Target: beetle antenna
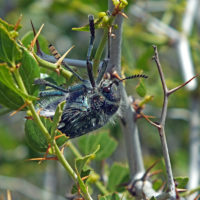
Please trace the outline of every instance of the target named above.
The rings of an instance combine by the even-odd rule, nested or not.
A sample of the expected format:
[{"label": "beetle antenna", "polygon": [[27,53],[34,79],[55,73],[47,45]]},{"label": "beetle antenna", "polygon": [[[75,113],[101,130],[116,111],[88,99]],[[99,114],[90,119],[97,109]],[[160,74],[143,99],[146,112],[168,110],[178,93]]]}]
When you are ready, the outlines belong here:
[{"label": "beetle antenna", "polygon": [[94,89],[95,85],[95,82],[93,73],[92,64],[90,60],[91,54],[93,48],[95,36],[95,30],[94,21],[94,17],[93,15],[89,15],[89,19],[90,35],[90,41],[87,54],[86,62],[88,74],[89,79],[91,84]]},{"label": "beetle antenna", "polygon": [[122,78],[124,79],[119,80],[119,82],[130,79],[139,78],[147,78],[149,77],[143,74],[136,74],[128,77]]},{"label": "beetle antenna", "polygon": [[112,83],[111,82],[110,87],[115,83],[117,85],[121,82],[125,80],[137,78],[147,78],[149,77],[143,74],[138,74],[123,78],[122,80],[117,73],[113,73],[112,75],[117,79],[114,79]]}]

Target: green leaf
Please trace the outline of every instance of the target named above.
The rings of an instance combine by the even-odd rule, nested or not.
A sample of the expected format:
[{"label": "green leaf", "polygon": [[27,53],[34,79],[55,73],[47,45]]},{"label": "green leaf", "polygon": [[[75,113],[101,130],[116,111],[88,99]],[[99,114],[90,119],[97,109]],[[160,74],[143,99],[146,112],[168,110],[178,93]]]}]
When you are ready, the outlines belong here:
[{"label": "green leaf", "polygon": [[98,145],[95,151],[92,153],[83,157],[79,158],[78,157],[75,161],[75,168],[77,173],[80,174],[82,170],[85,165],[90,159],[94,159],[94,158],[96,154],[99,150],[100,149],[100,145]]},{"label": "green leaf", "polygon": [[38,88],[38,86],[34,85],[34,79],[40,77],[40,72],[39,67],[36,61],[32,55],[24,48],[23,49],[23,54],[21,62],[21,65],[19,69],[20,74],[23,80],[25,86],[28,93],[29,94],[33,95],[34,93],[36,96],[36,92]]},{"label": "green leaf", "polygon": [[[46,138],[34,120],[27,120],[25,124],[25,132],[28,144],[36,151],[39,152],[46,152],[46,151],[48,147],[48,143]],[[46,128],[50,132],[52,125],[52,124],[51,120],[47,118],[41,117],[41,120]],[[59,146],[63,145],[68,139],[64,135],[56,140],[56,142],[58,145]],[[58,135],[60,135],[62,133],[58,131]]]},{"label": "green leaf", "polygon": [[[27,95],[20,90],[15,83],[15,79],[14,81],[11,71],[10,73],[10,68],[4,63],[0,63],[0,82],[10,89],[11,90],[17,94],[25,99],[32,100],[36,100],[37,98],[33,96]],[[17,70],[19,69],[14,69]],[[6,91],[1,91],[4,92]]]},{"label": "green leaf", "polygon": [[189,178],[187,177],[176,177],[175,180],[178,184],[177,187],[178,188],[182,189],[185,188],[189,180]]},{"label": "green leaf", "polygon": [[[77,31],[88,31],[86,32],[90,31],[90,28],[88,23],[87,25],[80,27],[76,27],[72,28],[72,30]],[[101,23],[103,18],[99,18],[99,19],[94,20],[95,29],[101,28]]]},{"label": "green leaf", "polygon": [[4,106],[13,110],[16,110],[24,104],[24,102],[22,98],[15,93],[9,88],[0,82],[0,104]]},{"label": "green leaf", "polygon": [[117,193],[113,193],[114,194],[104,195],[106,196],[101,196],[100,195],[99,200],[121,200],[121,199]]},{"label": "green leaf", "polygon": [[115,150],[117,146],[117,141],[113,138],[107,133],[100,133],[98,134],[93,134],[82,136],[79,140],[79,147],[82,153],[85,154],[89,154],[94,151],[97,147],[99,144],[101,148],[97,153],[95,159],[98,160],[102,160],[108,158]]},{"label": "green leaf", "polygon": [[139,85],[136,86],[136,91],[139,96],[144,97],[146,94],[146,89],[142,80],[141,79]]},{"label": "green leaf", "polygon": [[64,101],[62,102],[57,106],[55,114],[53,118],[53,121],[51,129],[51,137],[53,137],[54,139],[56,132],[56,130],[61,119],[61,118],[63,111],[64,106],[66,102]]},{"label": "green leaf", "polygon": [[92,154],[84,156],[85,157],[77,158],[75,161],[75,168],[78,178],[78,182],[81,189],[84,193],[87,193],[85,185],[83,180],[82,179],[81,174],[82,170],[85,165],[89,160],[94,158],[96,153],[100,148],[99,144],[96,149]]},{"label": "green leaf", "polygon": [[15,40],[10,37],[9,33],[6,29],[1,23],[0,25],[0,56],[0,60],[8,63],[12,66],[14,66],[16,61],[18,61],[21,57],[22,56],[21,51]]},{"label": "green leaf", "polygon": [[117,191],[121,192],[121,191],[125,190],[125,188],[119,185],[122,184],[128,181],[129,179],[129,169],[121,164],[117,163],[114,163],[111,168],[110,171],[108,181],[108,186],[107,186],[110,191]]}]

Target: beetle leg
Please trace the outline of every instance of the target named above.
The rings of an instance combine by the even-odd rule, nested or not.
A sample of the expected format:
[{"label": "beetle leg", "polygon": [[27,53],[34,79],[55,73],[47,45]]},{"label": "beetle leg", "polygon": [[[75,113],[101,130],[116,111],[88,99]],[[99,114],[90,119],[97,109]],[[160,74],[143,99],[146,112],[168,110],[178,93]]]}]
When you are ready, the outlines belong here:
[{"label": "beetle leg", "polygon": [[93,47],[95,36],[94,18],[93,15],[90,15],[89,18],[90,34],[90,41],[88,49],[86,62],[88,74],[89,79],[91,84],[94,89],[95,86],[95,82],[93,72],[91,60],[90,61],[91,54]]},{"label": "beetle leg", "polygon": [[65,93],[68,93],[69,91],[52,83],[49,82],[43,79],[38,79],[40,78],[34,80],[34,84],[39,85],[43,85],[48,86],[57,90],[61,91]]}]

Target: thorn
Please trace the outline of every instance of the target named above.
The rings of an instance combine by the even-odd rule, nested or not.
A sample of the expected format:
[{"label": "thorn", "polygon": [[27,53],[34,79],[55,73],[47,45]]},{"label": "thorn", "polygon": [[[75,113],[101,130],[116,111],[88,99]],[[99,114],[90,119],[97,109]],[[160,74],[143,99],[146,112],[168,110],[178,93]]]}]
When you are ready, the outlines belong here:
[{"label": "thorn", "polygon": [[66,134],[61,134],[54,137],[55,141],[56,140],[61,137],[66,136]]},{"label": "thorn", "polygon": [[148,117],[149,116],[144,115],[142,112],[140,113],[143,117],[143,118],[151,124],[159,129],[161,129],[161,125],[156,123],[156,122],[151,121]]},{"label": "thorn", "polygon": [[58,75],[59,77],[60,75],[60,68],[61,70],[60,66],[60,64],[55,70]]},{"label": "thorn", "polygon": [[[39,30],[35,36],[35,34],[34,32],[35,37],[34,38],[31,43],[30,45],[31,47],[30,51],[31,50],[32,51],[34,47],[35,43],[37,43],[38,40],[37,39],[42,30],[42,29],[44,26],[44,24],[42,24]],[[31,20],[32,28],[33,26],[32,22]],[[37,45],[37,47],[38,47],[38,46]]]},{"label": "thorn", "polygon": [[200,76],[200,74],[198,74],[194,76],[190,79],[184,83],[180,85],[175,88],[172,89],[168,91],[168,95],[169,95],[180,89],[189,83],[194,79]]},{"label": "thorn", "polygon": [[21,13],[14,27],[15,32],[19,26],[20,22],[21,22],[22,18],[23,15]]},{"label": "thorn", "polygon": [[128,19],[128,16],[123,12],[119,11],[118,14],[122,15],[124,18]]},{"label": "thorn", "polygon": [[56,157],[43,157],[39,158],[32,158],[27,160],[30,161],[40,161],[39,164],[41,164],[41,161],[48,160],[58,160],[58,158]]},{"label": "thorn", "polygon": [[41,160],[40,159],[38,164],[41,164],[43,160],[47,160],[47,156],[50,148],[52,147],[50,146],[52,145],[48,144],[48,147],[43,158]]},{"label": "thorn", "polygon": [[28,105],[30,104],[28,102],[24,102],[26,103],[24,104],[19,108],[15,111],[10,114],[10,116],[14,116],[16,114]]},{"label": "thorn", "polygon": [[64,59],[67,55],[75,46],[74,44],[69,50],[67,50],[65,54],[62,54],[64,55],[60,57],[56,63],[57,66],[60,66],[62,63]]},{"label": "thorn", "polygon": [[83,182],[85,180],[89,177],[89,176],[90,175],[86,176],[85,176],[81,178]]},{"label": "thorn", "polygon": [[148,178],[150,174],[149,173],[152,168],[157,164],[159,164],[157,163],[161,160],[159,159],[157,160],[147,169],[142,178],[143,182],[144,181]]},{"label": "thorn", "polygon": [[163,170],[157,170],[153,172],[148,176],[151,177],[155,175],[159,174],[163,172]]}]

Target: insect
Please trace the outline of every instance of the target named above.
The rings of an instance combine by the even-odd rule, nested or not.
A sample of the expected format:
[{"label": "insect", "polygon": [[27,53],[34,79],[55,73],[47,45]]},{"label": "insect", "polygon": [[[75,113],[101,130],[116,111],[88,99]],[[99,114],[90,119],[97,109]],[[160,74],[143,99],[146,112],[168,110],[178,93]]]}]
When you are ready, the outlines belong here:
[{"label": "insect", "polygon": [[[135,75],[121,79],[114,73],[106,73],[106,72],[110,57],[110,32],[108,35],[108,54],[107,58],[103,60],[102,65],[95,80],[92,70],[92,63],[90,59],[91,54],[95,37],[94,19],[93,16],[89,16],[90,36],[90,41],[88,50],[87,54],[86,63],[88,75],[88,80],[85,80],[69,67],[66,63],[62,63],[65,67],[73,73],[82,83],[71,86],[66,89],[53,84],[42,79],[37,79],[34,84],[44,85],[53,88],[53,90],[47,90],[41,91],[39,95],[40,99],[38,103],[39,107],[41,108],[40,115],[46,117],[53,118],[57,106],[60,102],[64,101],[66,102],[64,108],[62,116],[58,126],[58,129],[63,133],[64,133],[71,138],[77,137],[103,127],[117,112],[120,106],[119,84],[126,79],[130,79],[138,77],[147,78],[147,76],[143,75]],[[50,46],[51,51],[57,60],[61,57],[54,48]]]}]

